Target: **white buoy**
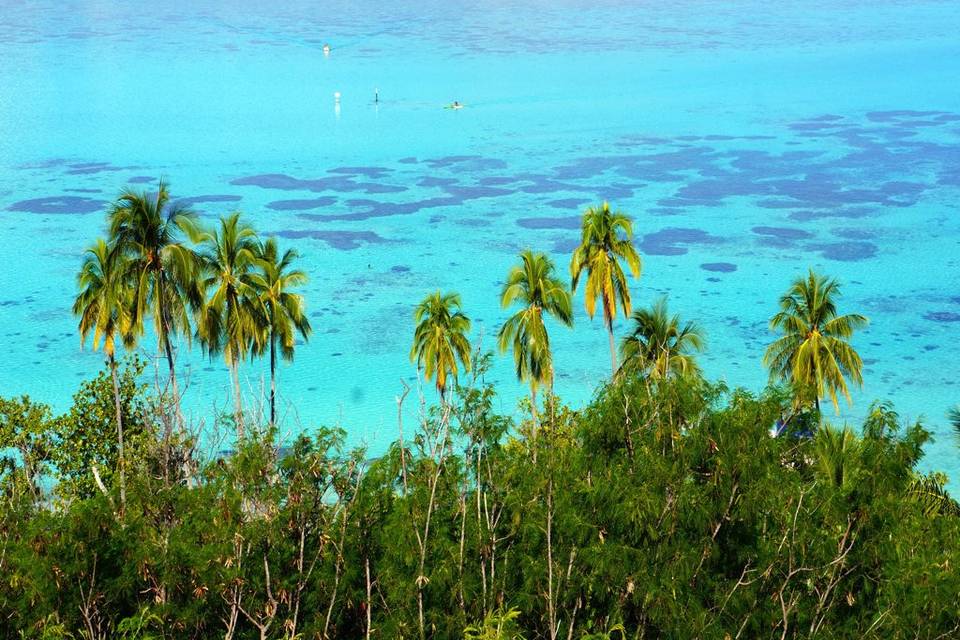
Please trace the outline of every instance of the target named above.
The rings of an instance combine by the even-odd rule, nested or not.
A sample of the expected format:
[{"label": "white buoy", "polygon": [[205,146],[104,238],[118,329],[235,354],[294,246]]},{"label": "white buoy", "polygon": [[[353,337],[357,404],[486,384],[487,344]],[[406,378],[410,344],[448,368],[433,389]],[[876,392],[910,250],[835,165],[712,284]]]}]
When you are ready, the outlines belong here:
[{"label": "white buoy", "polygon": [[339,104],[340,102],[341,94],[339,91],[335,91],[334,94],[335,103]]}]

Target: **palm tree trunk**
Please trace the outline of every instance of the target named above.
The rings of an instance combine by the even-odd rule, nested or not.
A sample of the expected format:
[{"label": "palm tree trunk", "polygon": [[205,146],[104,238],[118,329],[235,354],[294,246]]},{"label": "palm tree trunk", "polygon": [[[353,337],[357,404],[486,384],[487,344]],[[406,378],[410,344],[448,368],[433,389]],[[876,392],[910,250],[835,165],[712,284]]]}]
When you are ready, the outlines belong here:
[{"label": "palm tree trunk", "polygon": [[[165,281],[164,274],[160,270],[157,293],[159,304],[161,334],[159,338],[168,361],[169,375],[171,386],[173,404],[180,426],[185,426],[180,406],[180,399],[175,370],[175,363],[170,341],[171,328],[165,302]],[[169,421],[165,430],[165,440],[169,443],[171,432]]]},{"label": "palm tree trunk", "polygon": [[275,372],[276,364],[275,343],[275,339],[271,329],[270,344],[270,424],[272,427],[275,423],[275,399],[276,391]]},{"label": "palm tree trunk", "polygon": [[239,360],[231,353],[229,357],[229,362],[233,386],[234,405],[235,417],[235,424],[237,436],[237,444],[244,439],[244,428],[241,398],[240,392],[241,392],[239,376]]},{"label": "palm tree trunk", "polygon": [[126,499],[125,474],[125,457],[120,392],[115,358],[111,352],[109,359],[109,364],[111,372],[114,394],[117,427],[119,470],[120,500],[120,509],[121,517],[125,513]]},{"label": "palm tree trunk", "polygon": [[607,322],[609,345],[612,367],[612,371],[613,375],[616,375],[618,367],[617,366],[617,362],[615,345],[614,334],[612,324],[612,319]]}]

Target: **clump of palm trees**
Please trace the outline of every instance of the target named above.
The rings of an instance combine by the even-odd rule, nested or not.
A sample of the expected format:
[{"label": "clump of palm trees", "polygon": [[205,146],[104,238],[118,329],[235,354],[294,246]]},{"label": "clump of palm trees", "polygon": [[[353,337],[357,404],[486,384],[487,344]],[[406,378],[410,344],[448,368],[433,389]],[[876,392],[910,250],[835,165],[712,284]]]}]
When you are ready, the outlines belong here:
[{"label": "clump of palm trees", "polygon": [[[503,308],[520,307],[502,326],[497,337],[500,352],[512,351],[517,379],[530,386],[533,411],[536,416],[536,393],[541,386],[551,387],[555,374],[546,317],[568,327],[573,327],[572,296],[585,273],[584,305],[589,317],[594,317],[599,299],[609,339],[613,374],[639,374],[654,382],[671,378],[699,379],[702,373],[695,357],[705,349],[704,331],[698,324],[670,314],[665,296],[648,307],[633,311],[627,272],[639,279],[643,262],[634,245],[632,220],[606,203],[587,209],[582,218],[580,244],[574,249],[570,264],[571,282],[569,288],[556,276],[553,263],[547,255],[529,250],[521,251],[518,263],[508,273],[500,296]],[[819,413],[821,398],[829,397],[838,411],[838,393],[850,400],[849,381],[862,386],[862,360],[849,341],[856,330],[865,327],[868,319],[858,314],[838,314],[839,283],[810,271],[807,277],[796,280],[780,301],[780,311],[770,320],[770,328],[783,334],[770,345],[763,357],[772,381],[788,383],[795,391],[797,406],[811,406]],[[410,355],[428,379],[434,379],[442,398],[461,370],[470,370],[469,319],[463,314],[461,300],[456,293],[428,295],[416,308],[414,345]],[[620,342],[618,366],[613,326],[619,310],[631,318],[632,328]]]},{"label": "clump of palm trees", "polygon": [[281,253],[273,237],[263,241],[238,212],[222,218],[214,230],[203,227],[195,212],[171,200],[168,185],[161,181],[156,193],[124,191],[108,210],[108,237],[98,239],[86,253],[78,278],[79,293],[72,309],[78,317],[82,343],[92,334],[94,350],[102,345],[114,380],[122,473],[122,427],[116,378],[116,346],[119,341],[129,351],[137,348],[150,325],[156,337],[158,349],[168,366],[168,395],[177,420],[164,420],[167,440],[176,422],[184,426],[175,362],[177,338],[182,338],[189,346],[195,338],[209,355],[222,354],[230,370],[234,401],[234,418],[238,438],[244,438],[244,422],[238,366],[247,358],[270,354],[270,424],[276,421],[276,350],[288,361],[293,358],[297,335],[307,340],[311,332],[302,295],[295,291],[308,281],[305,272],[292,268],[298,253],[290,250]]},{"label": "clump of palm trees", "polygon": [[[193,211],[171,200],[167,185],[161,181],[156,193],[124,191],[108,210],[108,236],[97,240],[86,253],[78,277],[79,292],[74,303],[82,342],[92,335],[94,349],[103,348],[114,379],[119,451],[123,458],[123,429],[116,378],[116,345],[135,350],[150,325],[168,367],[168,394],[180,425],[183,421],[175,362],[175,344],[180,337],[189,345],[195,338],[209,356],[222,354],[230,371],[237,439],[245,437],[239,367],[248,358],[270,356],[270,425],[276,422],[276,383],[277,355],[292,361],[298,336],[306,340],[312,331],[298,290],[307,283],[307,273],[293,267],[299,255],[293,250],[280,251],[275,238],[262,239],[238,212],[221,218],[214,229],[204,228]],[[517,378],[529,386],[534,414],[540,387],[552,388],[555,372],[547,320],[573,327],[572,296],[583,279],[585,311],[592,319],[599,303],[608,334],[613,374],[640,374],[652,381],[701,377],[696,355],[704,350],[704,333],[698,325],[669,314],[665,297],[634,313],[627,273],[639,279],[643,262],[634,245],[632,219],[605,202],[583,213],[580,242],[571,255],[569,288],[557,275],[554,263],[546,254],[525,249],[507,275],[500,296],[503,309],[516,308],[498,332],[498,349],[503,353],[511,350]],[[861,314],[838,314],[839,283],[811,271],[790,286],[769,326],[783,334],[769,346],[763,358],[772,380],[788,382],[796,391],[798,405],[811,405],[819,412],[820,398],[829,397],[838,409],[838,394],[850,400],[849,383],[862,385],[862,360],[848,340],[868,322]],[[471,370],[470,322],[458,293],[437,291],[428,295],[414,310],[415,331],[410,356],[444,401],[460,373]],[[618,366],[613,325],[620,311],[632,320],[632,328],[620,342]],[[174,420],[167,420],[165,437],[169,438]]]}]

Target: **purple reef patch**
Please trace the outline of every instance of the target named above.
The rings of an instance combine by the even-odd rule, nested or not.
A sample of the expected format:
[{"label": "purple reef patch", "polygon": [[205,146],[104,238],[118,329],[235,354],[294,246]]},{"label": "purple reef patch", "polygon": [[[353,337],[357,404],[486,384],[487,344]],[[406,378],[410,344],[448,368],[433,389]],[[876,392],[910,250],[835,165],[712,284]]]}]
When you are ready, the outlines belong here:
[{"label": "purple reef patch", "polygon": [[287,190],[297,190],[319,192],[325,191],[346,192],[383,193],[397,193],[407,191],[407,187],[371,182],[356,182],[351,175],[335,175],[323,178],[311,179],[302,179],[282,174],[260,174],[252,176],[248,176],[232,180],[230,184],[238,186],[255,186],[266,189]]},{"label": "purple reef patch", "polygon": [[793,240],[808,239],[814,237],[813,233],[800,229],[783,227],[757,226],[751,229],[753,233],[760,235],[768,236],[786,240]]},{"label": "purple reef patch", "polygon": [[278,236],[290,239],[296,239],[309,238],[323,241],[333,248],[345,251],[357,249],[363,244],[382,244],[388,241],[372,231],[313,230],[285,230],[277,232]]},{"label": "purple reef patch", "polygon": [[223,194],[219,195],[204,195],[181,198],[175,200],[175,204],[187,207],[197,204],[208,203],[213,203],[236,202],[240,201],[243,197],[236,195],[232,195]]},{"label": "purple reef patch", "polygon": [[31,199],[15,202],[7,208],[11,211],[24,212],[43,214],[67,214],[90,213],[102,210],[106,203],[101,200],[75,196],[51,196],[41,198]]},{"label": "purple reef patch", "polygon": [[328,170],[328,173],[342,174],[347,175],[360,175],[375,180],[383,177],[392,171],[390,169],[383,167],[358,166],[356,167],[339,167]]},{"label": "purple reef patch", "polygon": [[529,229],[580,229],[582,220],[578,217],[535,217],[533,218],[521,218],[516,221],[518,226]]},{"label": "purple reef patch", "polygon": [[867,242],[859,242],[852,241],[845,242],[818,244],[814,244],[809,247],[814,250],[820,251],[823,257],[832,260],[850,262],[863,260],[871,258],[876,255],[878,249],[874,244]]},{"label": "purple reef patch", "polygon": [[702,229],[688,228],[676,228],[668,227],[656,232],[645,235],[639,246],[641,252],[650,255],[676,256],[688,253],[685,245],[698,244],[719,244],[723,239],[712,235]]},{"label": "purple reef patch", "polygon": [[317,198],[311,199],[299,199],[281,200],[270,202],[265,207],[274,210],[281,211],[314,209],[334,204],[338,199],[329,195]]},{"label": "purple reef patch", "polygon": [[563,198],[547,201],[545,204],[555,208],[570,209],[578,209],[583,205],[589,202],[589,199],[581,198]]},{"label": "purple reef patch", "polygon": [[735,272],[737,269],[737,265],[731,263],[721,262],[714,263],[704,263],[700,265],[700,268],[706,271],[712,272],[727,273]]},{"label": "purple reef patch", "polygon": [[960,322],[960,313],[941,311],[934,312],[927,312],[923,317],[928,320],[945,323]]}]

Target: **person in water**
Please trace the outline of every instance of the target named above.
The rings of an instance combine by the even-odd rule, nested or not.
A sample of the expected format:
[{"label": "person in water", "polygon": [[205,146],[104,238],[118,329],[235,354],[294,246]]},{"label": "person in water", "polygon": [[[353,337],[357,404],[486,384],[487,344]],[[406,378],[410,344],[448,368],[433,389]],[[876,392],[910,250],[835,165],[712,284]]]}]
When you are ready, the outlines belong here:
[{"label": "person in water", "polygon": [[324,43],[323,47],[322,48],[323,53],[325,56],[329,56],[331,49],[330,45],[328,43]]},{"label": "person in water", "polygon": [[452,103],[449,107],[449,108],[454,109],[459,109],[463,107],[464,105],[455,100]]}]

